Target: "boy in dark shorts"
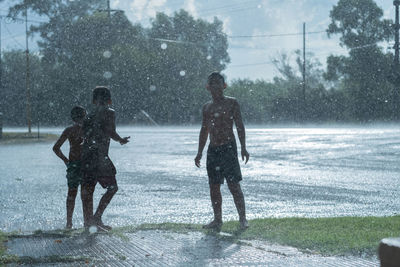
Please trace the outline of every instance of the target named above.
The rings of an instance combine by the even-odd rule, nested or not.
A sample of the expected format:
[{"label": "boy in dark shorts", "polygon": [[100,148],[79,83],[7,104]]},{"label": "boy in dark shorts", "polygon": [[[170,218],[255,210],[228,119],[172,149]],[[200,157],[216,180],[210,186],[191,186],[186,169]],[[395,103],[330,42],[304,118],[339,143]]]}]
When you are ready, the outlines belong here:
[{"label": "boy in dark shorts", "polygon": [[[84,223],[86,230],[91,226],[95,226],[102,230],[111,230],[110,226],[104,225],[101,218],[104,211],[117,191],[118,188],[115,176],[116,174],[116,169],[108,155],[110,142],[110,138],[118,142],[123,145],[129,142],[129,137],[122,138],[116,133],[115,118],[115,111],[108,106],[112,104],[110,90],[106,87],[99,87],[93,89],[93,99],[94,109],[85,119],[83,125],[84,140],[82,151],[82,167],[83,177],[81,190],[83,207]],[[106,190],[99,203],[95,213],[93,216],[93,195],[97,182]]]},{"label": "boy in dark shorts", "polygon": [[200,167],[200,161],[202,157],[202,152],[210,134],[210,142],[207,153],[207,171],[209,179],[210,195],[215,219],[208,224],[203,226],[203,228],[220,230],[222,223],[222,199],[220,188],[226,178],[229,189],[233,196],[235,205],[239,214],[240,228],[244,230],[248,227],[245,211],[245,203],[243,193],[239,183],[242,179],[240,167],[237,155],[237,150],[235,138],[233,131],[233,122],[235,122],[239,139],[241,144],[241,155],[243,160],[246,159],[245,164],[249,159],[249,154],[246,149],[245,136],[245,129],[243,124],[239,104],[235,98],[224,96],[223,92],[227,85],[226,84],[223,76],[219,72],[214,72],[208,76],[207,88],[213,99],[203,106],[202,117],[202,126],[200,131],[198,151],[195,161],[195,166]]},{"label": "boy in dark shorts", "polygon": [[[75,106],[71,111],[71,117],[74,122],[72,126],[67,127],[62,134],[53,147],[53,150],[57,156],[63,160],[67,167],[67,171],[68,193],[66,202],[67,216],[67,221],[66,228],[71,230],[72,226],[72,217],[75,205],[75,201],[77,193],[78,188],[81,183],[82,178],[81,173],[81,145],[83,141],[82,124],[84,119],[86,115],[86,111],[83,107]],[[60,148],[64,143],[68,139],[70,145],[69,158],[66,157],[62,152]]]}]

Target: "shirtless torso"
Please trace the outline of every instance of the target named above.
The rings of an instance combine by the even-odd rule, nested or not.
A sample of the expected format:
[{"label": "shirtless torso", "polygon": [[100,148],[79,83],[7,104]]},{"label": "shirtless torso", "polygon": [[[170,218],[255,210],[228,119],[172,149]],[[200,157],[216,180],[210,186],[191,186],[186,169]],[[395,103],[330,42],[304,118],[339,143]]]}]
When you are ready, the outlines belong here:
[{"label": "shirtless torso", "polygon": [[207,127],[210,137],[210,142],[211,146],[219,146],[230,142],[235,140],[233,129],[233,123],[236,117],[238,105],[236,99],[229,97],[225,97],[218,101],[213,101],[205,104],[203,111],[203,117],[206,128]]},{"label": "shirtless torso", "polygon": [[[79,161],[81,158],[81,148],[83,140],[82,125],[75,123],[74,125],[70,126],[65,129],[60,137],[57,141],[53,148],[53,149],[57,156],[58,156],[66,163],[74,161]],[[60,149],[60,148],[67,139],[68,139],[70,146],[69,157],[67,158],[64,156]]]}]

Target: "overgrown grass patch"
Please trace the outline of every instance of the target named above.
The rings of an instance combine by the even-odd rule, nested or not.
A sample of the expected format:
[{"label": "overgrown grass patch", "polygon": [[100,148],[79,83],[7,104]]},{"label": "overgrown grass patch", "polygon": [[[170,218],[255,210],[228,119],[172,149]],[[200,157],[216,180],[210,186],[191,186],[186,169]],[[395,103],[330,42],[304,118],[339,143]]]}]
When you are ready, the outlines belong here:
[{"label": "overgrown grass patch", "polygon": [[[390,217],[348,217],[326,218],[271,218],[250,220],[249,224],[250,228],[245,231],[238,231],[239,222],[235,221],[225,222],[221,231],[232,235],[228,236],[219,235],[221,239],[237,242],[240,240],[264,240],[273,243],[295,247],[303,251],[311,251],[325,256],[336,255],[372,256],[376,254],[379,243],[383,238],[400,236],[400,216],[394,216]],[[162,230],[183,233],[191,231],[200,231],[207,233],[200,225],[194,224],[186,224],[164,223],[162,224],[145,224],[137,226],[124,227],[113,229],[112,233],[125,238],[124,233],[145,230]]]},{"label": "overgrown grass patch", "polygon": [[2,138],[0,138],[0,144],[22,144],[26,143],[45,142],[49,142],[57,140],[58,136],[59,135],[47,133],[40,133],[39,138],[38,137],[37,133],[33,132],[32,133],[20,132],[3,132],[2,134]]},{"label": "overgrown grass patch", "polygon": [[327,218],[300,218],[258,219],[250,221],[250,228],[241,232],[237,230],[238,222],[228,222],[223,225],[222,231],[230,233],[239,239],[255,239],[266,240],[271,242],[295,247],[301,250],[310,250],[325,255],[345,255],[368,256],[376,255],[377,250],[380,240],[387,237],[393,237],[400,236],[400,216],[395,216],[391,217],[349,217]]},{"label": "overgrown grass patch", "polygon": [[[383,238],[400,236],[400,216],[394,216],[390,217],[348,217],[326,218],[277,218],[257,219],[248,221],[250,226],[247,230],[243,231],[238,230],[239,224],[237,221],[225,222],[222,227],[222,232],[231,234],[228,235],[212,233],[222,240],[239,243],[242,240],[263,240],[273,243],[295,247],[303,251],[317,253],[326,256],[344,256],[348,255],[361,256],[371,256],[376,255],[379,243]],[[129,240],[125,233],[133,233],[138,231],[155,230],[159,230],[177,233],[186,233],[194,231],[204,232],[206,234],[211,234],[210,232],[203,230],[201,225],[197,224],[167,223],[159,224],[145,224],[134,226],[116,227],[109,234],[118,236],[124,239]],[[33,259],[20,259],[6,253],[5,242],[8,238],[13,238],[24,237],[24,235],[8,234],[0,232],[0,263],[19,262],[27,263]],[[38,231],[30,236],[67,237],[84,234],[82,228],[72,231],[59,230],[42,232]],[[39,261],[48,262],[64,261],[68,262],[88,260],[84,258],[70,258],[51,258],[39,259]]]}]

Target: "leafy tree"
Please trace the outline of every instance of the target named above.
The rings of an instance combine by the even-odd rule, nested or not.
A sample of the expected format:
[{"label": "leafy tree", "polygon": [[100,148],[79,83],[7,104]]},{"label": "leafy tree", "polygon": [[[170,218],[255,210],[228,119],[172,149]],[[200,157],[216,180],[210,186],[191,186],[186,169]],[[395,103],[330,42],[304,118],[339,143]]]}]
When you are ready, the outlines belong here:
[{"label": "leafy tree", "polygon": [[383,10],[372,0],[359,1],[357,0],[340,0],[333,8],[330,14],[331,19],[331,23],[328,28],[328,35],[336,34],[340,34],[341,45],[346,46],[349,50],[349,57],[336,57],[332,56],[328,58],[328,67],[325,77],[331,80],[337,81],[341,78],[350,100],[349,102],[351,111],[355,119],[362,121],[367,121],[371,119],[384,119],[394,113],[391,102],[394,88],[389,83],[386,76],[391,72],[390,67],[391,63],[390,56],[384,54],[377,43],[390,39],[392,32],[391,26],[391,21],[383,19]]},{"label": "leafy tree", "polygon": [[[230,60],[227,51],[227,39],[222,30],[222,22],[217,19],[210,23],[200,19],[194,19],[185,11],[179,11],[170,17],[160,12],[152,22],[151,27],[146,29],[137,24],[133,25],[122,12],[114,12],[109,20],[105,12],[100,12],[101,4],[96,1],[39,1],[19,0],[10,10],[10,15],[18,15],[28,9],[48,18],[48,22],[31,28],[31,32],[39,32],[41,39],[38,44],[40,49],[42,70],[46,77],[41,86],[46,95],[59,103],[55,116],[62,118],[62,114],[68,114],[71,107],[77,104],[88,106],[91,89],[100,84],[110,85],[112,91],[115,107],[119,113],[118,119],[122,122],[128,123],[133,121],[136,114],[143,108],[159,122],[172,123],[180,123],[192,120],[198,116],[198,105],[194,96],[204,97],[203,91],[196,88],[204,88],[207,75],[214,70],[222,71]],[[160,48],[164,41],[167,45],[166,49]]]},{"label": "leafy tree", "polygon": [[[286,54],[281,54],[274,62],[276,68],[279,72],[280,76],[274,78],[274,84],[283,92],[274,100],[273,113],[273,118],[278,121],[282,120],[286,121],[321,120],[326,113],[324,110],[327,109],[325,101],[315,101],[315,100],[326,96],[326,91],[323,76],[322,66],[318,59],[315,58],[312,53],[308,53],[306,64],[306,88],[305,103],[303,103],[303,80],[302,76],[303,68],[303,62],[301,58],[301,53],[298,49],[295,53],[296,59],[295,58],[296,65],[292,66],[289,56]],[[315,97],[316,93],[319,97]]]},{"label": "leafy tree", "polygon": [[[25,51],[19,50],[12,50],[14,51],[3,52],[2,59],[3,60],[2,65],[3,76],[2,83],[2,90],[0,90],[0,109],[4,114],[4,123],[10,125],[22,125],[26,123],[27,119],[27,112],[26,106],[27,102],[26,91],[26,58]],[[38,93],[40,89],[40,83],[42,80],[42,75],[40,63],[40,58],[36,55],[30,55],[31,76],[31,82],[30,86],[31,92],[31,109],[34,122],[37,120],[37,112],[40,104],[41,106],[43,102]]]}]

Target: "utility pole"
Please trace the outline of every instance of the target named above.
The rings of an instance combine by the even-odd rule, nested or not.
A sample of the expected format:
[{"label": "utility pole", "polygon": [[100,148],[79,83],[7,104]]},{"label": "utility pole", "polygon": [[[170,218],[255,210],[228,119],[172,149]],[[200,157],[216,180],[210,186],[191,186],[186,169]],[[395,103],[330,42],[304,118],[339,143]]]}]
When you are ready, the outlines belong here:
[{"label": "utility pole", "polygon": [[394,59],[391,72],[388,77],[390,81],[391,81],[395,88],[393,91],[391,98],[392,98],[393,119],[398,120],[399,116],[399,103],[400,99],[399,97],[400,75],[400,59],[399,61],[400,53],[400,42],[399,33],[400,27],[399,16],[399,12],[400,0],[393,0],[393,4],[395,7],[395,24],[393,25],[395,38],[395,43],[393,47],[395,52]]},{"label": "utility pole", "polygon": [[306,24],[304,21],[303,26],[303,68],[302,73],[303,78],[302,87],[302,107],[303,109],[302,116],[303,114],[302,119],[305,120],[306,118],[307,109],[306,98]]},{"label": "utility pole", "polygon": [[304,105],[306,101],[305,91],[306,93],[306,23],[303,23],[303,73],[303,101]]},{"label": "utility pole", "polygon": [[107,7],[108,17],[111,25],[111,13],[110,0],[107,0]]},{"label": "utility pole", "polygon": [[26,106],[27,116],[28,128],[28,132],[31,133],[31,125],[32,121],[31,116],[31,101],[30,82],[30,67],[28,39],[28,10],[26,7],[25,13],[26,43],[26,99]]},{"label": "utility pole", "polygon": [[[112,43],[111,39],[112,35],[111,30],[112,32],[112,23],[111,12],[119,12],[123,10],[111,9],[111,7],[110,0],[106,0],[107,9],[100,9],[97,11],[102,12],[107,12],[108,22],[107,33],[108,37],[107,40],[110,53],[112,49]],[[109,64],[109,68],[108,72],[110,72],[111,74],[112,68],[112,61],[110,57],[108,57]],[[106,78],[109,82],[107,83],[109,83],[108,87],[111,88],[111,84],[109,80],[110,80],[111,77],[103,77]],[[106,73],[107,72],[103,73],[106,74]]]},{"label": "utility pole", "polygon": [[394,0],[393,3],[396,9],[395,12],[395,23],[394,27],[395,31],[395,42],[394,47],[395,53],[394,64],[396,69],[396,71],[399,66],[399,31],[400,27],[399,22],[399,12],[400,0]]},{"label": "utility pole", "polygon": [[1,40],[2,34],[1,30],[2,22],[2,16],[0,16],[0,90],[2,90],[3,86],[2,88],[3,83],[2,76],[2,45]]}]

